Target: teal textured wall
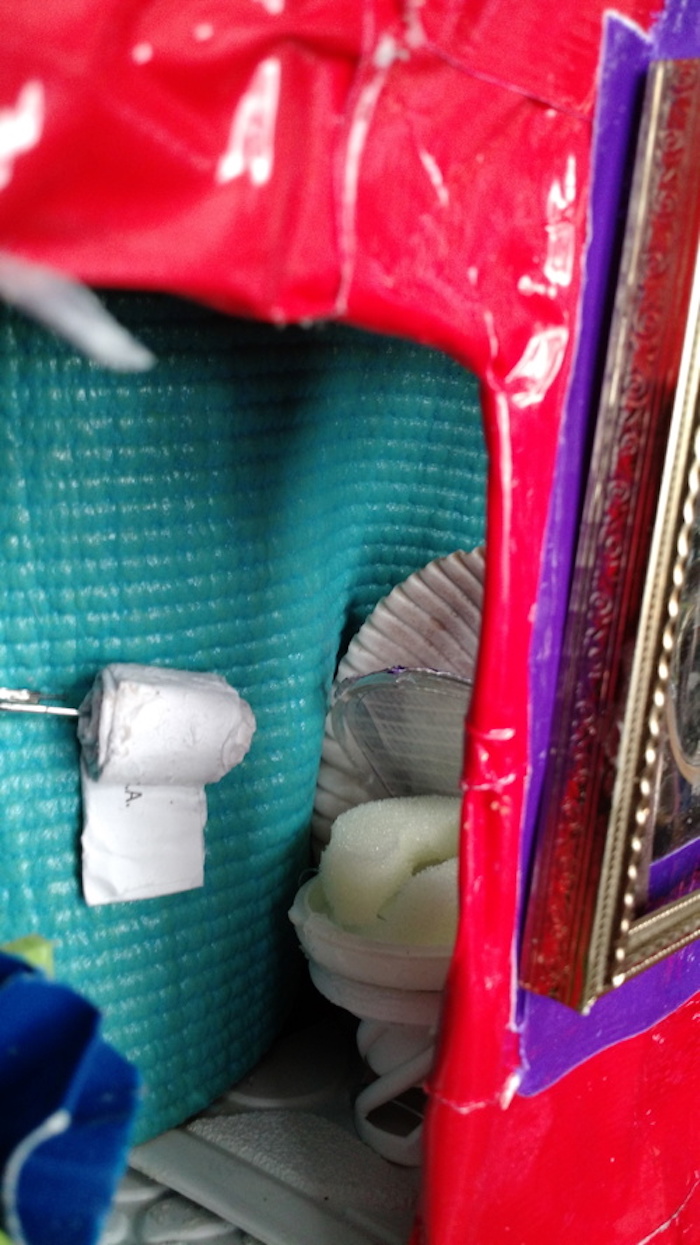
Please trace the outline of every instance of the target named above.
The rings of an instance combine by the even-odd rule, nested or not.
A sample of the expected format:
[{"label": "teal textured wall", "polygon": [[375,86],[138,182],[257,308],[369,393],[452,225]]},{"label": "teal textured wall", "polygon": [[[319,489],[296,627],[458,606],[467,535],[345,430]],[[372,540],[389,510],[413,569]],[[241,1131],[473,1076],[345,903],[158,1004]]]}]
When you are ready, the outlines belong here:
[{"label": "teal textured wall", "polygon": [[328,689],[340,649],[382,594],[429,559],[484,539],[485,458],[476,382],[453,361],[418,346],[337,326],[280,329],[234,319],[166,297],[111,294],[106,303],[159,357],[153,372],[133,378],[107,374],[9,311],[0,311],[0,537],[3,609],[0,624],[0,683],[34,688],[78,702],[101,666],[114,659],[220,672],[251,702],[259,725],[248,759],[209,792],[205,888],[161,899],[89,909],[82,902],[79,875],[80,803],[75,732],[70,720],[0,715],[0,941],[37,930],[55,942],[58,974],[104,1010],[106,1036],[141,1067],[146,1089],[138,1134],[141,1139],[188,1116],[248,1070],[275,1036],[289,1000],[296,954],[285,913],[307,859],[307,835]]}]

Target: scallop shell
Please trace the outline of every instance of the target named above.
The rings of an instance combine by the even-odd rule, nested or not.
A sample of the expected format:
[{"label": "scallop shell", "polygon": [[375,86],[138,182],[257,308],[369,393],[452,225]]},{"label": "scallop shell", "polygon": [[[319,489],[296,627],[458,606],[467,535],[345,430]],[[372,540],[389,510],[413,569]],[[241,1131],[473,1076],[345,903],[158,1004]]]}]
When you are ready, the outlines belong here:
[{"label": "scallop shell", "polygon": [[[473,677],[480,631],[484,573],[483,549],[470,552],[458,551],[430,563],[397,586],[378,604],[352,640],[339,666],[333,691],[344,681],[397,666],[440,671],[469,679]],[[326,720],[311,828],[317,854],[328,841],[333,820],[349,807],[377,798],[370,776],[359,771],[335,738],[329,713]]]}]

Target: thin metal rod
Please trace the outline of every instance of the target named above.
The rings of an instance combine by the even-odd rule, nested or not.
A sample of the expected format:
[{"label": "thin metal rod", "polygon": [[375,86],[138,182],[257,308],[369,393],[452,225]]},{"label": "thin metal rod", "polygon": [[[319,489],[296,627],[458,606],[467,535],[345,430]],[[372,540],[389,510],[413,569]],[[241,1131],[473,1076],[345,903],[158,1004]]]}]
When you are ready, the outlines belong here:
[{"label": "thin metal rod", "polygon": [[49,705],[40,703],[16,702],[0,701],[0,711],[27,713],[62,716],[78,717],[79,713],[78,709],[66,706]]},{"label": "thin metal rod", "polygon": [[43,703],[43,694],[29,689],[14,689],[0,686],[0,711],[13,712],[22,712],[38,714],[75,717],[79,716],[79,710],[70,706],[55,705]]}]

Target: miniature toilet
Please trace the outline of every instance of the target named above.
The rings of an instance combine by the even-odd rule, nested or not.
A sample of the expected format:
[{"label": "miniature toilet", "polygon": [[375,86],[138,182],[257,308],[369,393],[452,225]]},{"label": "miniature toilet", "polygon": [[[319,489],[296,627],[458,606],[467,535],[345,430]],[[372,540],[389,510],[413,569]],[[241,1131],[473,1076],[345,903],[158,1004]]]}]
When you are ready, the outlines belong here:
[{"label": "miniature toilet", "polygon": [[[389,1122],[389,1104],[396,1120],[400,1098],[423,1084],[432,1064],[441,1004],[457,924],[457,860],[464,723],[468,711],[480,629],[484,571],[483,551],[478,549],[435,560],[393,589],[364,622],[340,663],[327,718],[312,826],[314,854],[321,872],[298,891],[290,915],[309,963],[311,977],[321,994],[358,1017],[357,1048],[376,1078],[355,1100],[355,1121],[359,1136],[387,1159],[406,1165],[420,1164],[422,1114],[416,1112],[408,1129]],[[377,811],[408,806],[415,811],[423,800],[447,814],[438,816],[438,842],[410,854],[398,828],[374,819]],[[361,846],[351,844],[353,820],[361,826]]]},{"label": "miniature toilet", "polygon": [[413,796],[374,801],[349,810],[336,820],[317,876],[304,884],[297,894],[290,915],[308,960],[313,983],[326,998],[361,1019],[357,1035],[358,1050],[376,1077],[355,1100],[355,1122],[360,1137],[387,1159],[407,1166],[420,1163],[422,1114],[395,1100],[423,1084],[432,1064],[443,989],[449,964],[457,919],[457,848],[460,807],[458,796]]}]

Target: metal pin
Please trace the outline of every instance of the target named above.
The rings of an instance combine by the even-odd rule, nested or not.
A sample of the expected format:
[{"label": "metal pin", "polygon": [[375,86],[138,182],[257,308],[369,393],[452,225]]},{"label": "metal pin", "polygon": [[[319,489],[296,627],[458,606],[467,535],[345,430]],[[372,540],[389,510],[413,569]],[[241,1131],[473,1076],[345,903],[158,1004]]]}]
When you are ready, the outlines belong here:
[{"label": "metal pin", "polygon": [[44,693],[25,689],[16,689],[0,687],[0,711],[28,713],[75,717],[80,716],[77,708],[61,705],[57,705],[44,703]]}]

